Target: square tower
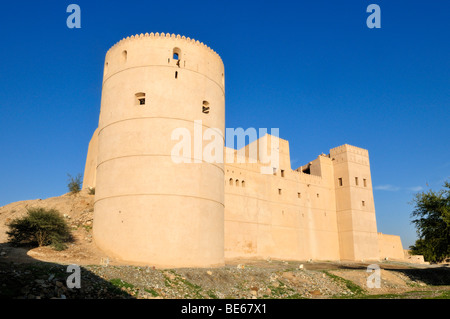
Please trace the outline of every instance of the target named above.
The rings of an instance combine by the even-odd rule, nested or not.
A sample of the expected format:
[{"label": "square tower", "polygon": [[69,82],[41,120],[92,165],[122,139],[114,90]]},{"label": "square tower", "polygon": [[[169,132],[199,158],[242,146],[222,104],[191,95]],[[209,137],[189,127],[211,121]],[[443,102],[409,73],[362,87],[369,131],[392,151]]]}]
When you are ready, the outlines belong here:
[{"label": "square tower", "polygon": [[332,160],[334,169],[334,180],[336,199],[336,208],[338,228],[340,252],[341,260],[379,260],[379,254],[378,239],[372,186],[368,151],[363,149],[346,144],[330,150],[330,156]]}]

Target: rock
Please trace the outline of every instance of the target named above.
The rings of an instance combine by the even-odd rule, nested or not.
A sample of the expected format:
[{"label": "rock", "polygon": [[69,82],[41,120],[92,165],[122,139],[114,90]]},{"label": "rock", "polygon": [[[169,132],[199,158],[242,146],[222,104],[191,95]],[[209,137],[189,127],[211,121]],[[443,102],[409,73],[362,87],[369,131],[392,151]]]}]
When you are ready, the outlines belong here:
[{"label": "rock", "polygon": [[314,296],[322,295],[322,293],[318,290],[314,290],[309,293],[312,295],[316,295]]},{"label": "rock", "polygon": [[5,256],[6,254],[6,252],[2,251],[0,254],[0,256]]},{"label": "rock", "polygon": [[51,274],[48,279],[48,281],[52,281],[54,278],[55,277],[54,274]]},{"label": "rock", "polygon": [[301,264],[298,266],[300,267],[298,268],[303,270],[304,268],[304,266],[305,265]]},{"label": "rock", "polygon": [[237,267],[239,269],[245,269],[245,265],[241,264],[238,264]]},{"label": "rock", "polygon": [[210,276],[212,276],[213,273],[211,271],[207,271],[207,274]]},{"label": "rock", "polygon": [[36,279],[35,282],[41,285],[44,284],[45,281],[42,279]]}]

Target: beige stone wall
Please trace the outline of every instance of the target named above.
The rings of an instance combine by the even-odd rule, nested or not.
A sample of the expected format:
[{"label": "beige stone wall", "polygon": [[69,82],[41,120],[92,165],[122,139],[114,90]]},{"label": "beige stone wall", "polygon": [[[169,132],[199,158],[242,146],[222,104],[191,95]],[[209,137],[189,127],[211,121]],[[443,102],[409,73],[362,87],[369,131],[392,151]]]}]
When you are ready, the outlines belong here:
[{"label": "beige stone wall", "polygon": [[396,260],[405,260],[405,255],[402,244],[401,239],[399,236],[383,234],[384,233],[378,233],[379,245],[379,250],[380,250],[379,254],[381,259],[385,259],[386,258]]},{"label": "beige stone wall", "polygon": [[[264,175],[259,172],[263,163],[251,164],[227,164],[225,174],[225,256],[229,258],[238,257],[258,257],[262,258],[336,260],[340,259],[357,260],[378,260],[378,241],[369,165],[368,151],[348,145],[333,149],[328,156],[321,155],[315,160],[295,170],[291,170],[288,141],[280,139],[280,166],[274,175]],[[266,146],[262,137],[260,144]],[[358,185],[355,184],[355,177],[358,177]],[[342,186],[338,183],[342,177]],[[245,180],[245,188],[241,185]]]},{"label": "beige stone wall", "polygon": [[82,189],[89,188],[95,188],[96,182],[96,170],[97,166],[98,146],[98,127],[93,134],[88,147],[88,150],[83,178],[83,182]]}]

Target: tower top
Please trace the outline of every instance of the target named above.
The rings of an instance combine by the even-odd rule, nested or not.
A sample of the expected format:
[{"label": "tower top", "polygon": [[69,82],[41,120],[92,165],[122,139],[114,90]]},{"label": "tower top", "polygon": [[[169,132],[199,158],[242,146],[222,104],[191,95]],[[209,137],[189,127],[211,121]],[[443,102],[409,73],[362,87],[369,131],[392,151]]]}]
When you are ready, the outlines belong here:
[{"label": "tower top", "polygon": [[162,66],[183,69],[193,71],[204,75],[215,82],[224,90],[225,84],[225,73],[224,64],[220,56],[213,50],[202,42],[184,36],[166,33],[143,33],[124,38],[115,44],[107,51],[105,59],[104,76],[104,82],[117,73],[129,69],[139,67]]},{"label": "tower top", "polygon": [[160,33],[156,32],[156,33],[150,32],[152,33],[147,33],[143,34],[143,33],[130,36],[124,38],[113,45],[108,51],[109,52],[117,47],[127,43],[133,41],[150,38],[157,39],[163,39],[182,40],[187,42],[185,43],[190,43],[204,48],[215,55],[220,59],[221,59],[220,55],[204,43],[194,39],[189,38],[184,36],[167,33]]}]

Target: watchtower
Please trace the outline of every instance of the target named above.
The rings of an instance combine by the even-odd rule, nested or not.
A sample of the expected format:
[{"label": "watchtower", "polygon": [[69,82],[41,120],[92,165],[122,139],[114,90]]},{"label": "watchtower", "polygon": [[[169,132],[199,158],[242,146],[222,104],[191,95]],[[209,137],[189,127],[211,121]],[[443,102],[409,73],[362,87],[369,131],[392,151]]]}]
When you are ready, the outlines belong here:
[{"label": "watchtower", "polygon": [[192,151],[190,161],[173,161],[172,148],[177,142],[171,139],[173,131],[180,128],[189,130],[193,139],[201,119],[201,132],[209,128],[215,129],[223,136],[225,129],[225,99],[224,66],[218,54],[202,43],[180,35],[151,33],[129,37],[115,44],[106,54],[98,134],[98,147],[93,235],[95,243],[108,254],[129,262],[168,267],[206,267],[224,265],[224,163],[211,163],[195,157],[196,153]]}]

